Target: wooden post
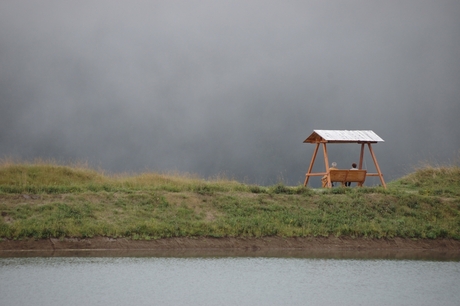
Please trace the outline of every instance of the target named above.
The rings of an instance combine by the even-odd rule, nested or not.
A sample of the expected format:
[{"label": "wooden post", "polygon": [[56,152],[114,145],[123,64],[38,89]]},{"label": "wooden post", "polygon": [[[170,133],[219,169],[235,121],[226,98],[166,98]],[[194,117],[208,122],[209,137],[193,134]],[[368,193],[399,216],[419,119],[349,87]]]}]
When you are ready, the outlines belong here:
[{"label": "wooden post", "polygon": [[382,174],[377,161],[374,153],[370,143],[368,143],[368,147],[374,162],[374,164],[378,173],[378,177],[379,176],[383,187],[386,189],[386,185],[384,180],[383,178],[383,174]]},{"label": "wooden post", "polygon": [[364,153],[364,149],[365,143],[361,143],[360,159],[359,160],[359,168],[357,169],[362,170],[363,161]]},{"label": "wooden post", "polygon": [[323,149],[325,164],[326,168],[327,182],[327,187],[331,188],[332,186],[330,175],[329,164],[328,158],[327,151],[326,143],[324,141],[323,143]]},{"label": "wooden post", "polygon": [[309,175],[311,172],[315,161],[320,144],[319,141],[316,145],[311,161],[304,183],[304,186],[307,186],[309,179],[310,176]]}]

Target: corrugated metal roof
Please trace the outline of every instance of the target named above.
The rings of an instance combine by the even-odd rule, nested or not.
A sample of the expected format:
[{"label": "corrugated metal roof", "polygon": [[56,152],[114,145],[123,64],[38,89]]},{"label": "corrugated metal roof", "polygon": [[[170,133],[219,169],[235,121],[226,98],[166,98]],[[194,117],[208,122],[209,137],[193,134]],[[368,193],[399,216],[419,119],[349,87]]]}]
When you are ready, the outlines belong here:
[{"label": "corrugated metal roof", "polygon": [[315,130],[303,143],[315,143],[320,141],[333,142],[351,143],[362,142],[384,142],[384,140],[371,130]]}]

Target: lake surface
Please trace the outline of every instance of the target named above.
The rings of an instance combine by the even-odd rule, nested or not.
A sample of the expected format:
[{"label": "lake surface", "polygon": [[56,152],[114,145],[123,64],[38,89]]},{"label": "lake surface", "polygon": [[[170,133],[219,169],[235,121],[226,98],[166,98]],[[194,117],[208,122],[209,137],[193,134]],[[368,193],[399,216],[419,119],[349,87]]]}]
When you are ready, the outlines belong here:
[{"label": "lake surface", "polygon": [[281,258],[277,257],[69,257],[15,257],[11,258],[0,258],[0,305],[445,305],[460,305],[460,261],[364,259]]}]

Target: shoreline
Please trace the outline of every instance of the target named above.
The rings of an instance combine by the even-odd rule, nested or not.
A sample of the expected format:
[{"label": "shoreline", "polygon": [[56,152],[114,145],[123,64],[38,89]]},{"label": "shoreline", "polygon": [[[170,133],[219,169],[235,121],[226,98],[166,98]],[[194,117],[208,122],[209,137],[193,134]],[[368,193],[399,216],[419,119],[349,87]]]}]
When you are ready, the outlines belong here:
[{"label": "shoreline", "polygon": [[86,257],[90,256],[101,257],[140,257],[144,256],[161,257],[199,257],[220,256],[280,257],[325,258],[362,258],[440,260],[460,260],[460,241],[451,239],[407,239],[403,238],[385,239],[375,239],[340,237],[315,237],[293,238],[272,237],[252,238],[207,238],[203,237],[191,238],[171,238],[152,240],[132,240],[125,238],[94,237],[82,239],[78,238],[58,238],[42,239],[10,240],[4,239],[0,241],[0,257],[46,257],[67,256]]}]

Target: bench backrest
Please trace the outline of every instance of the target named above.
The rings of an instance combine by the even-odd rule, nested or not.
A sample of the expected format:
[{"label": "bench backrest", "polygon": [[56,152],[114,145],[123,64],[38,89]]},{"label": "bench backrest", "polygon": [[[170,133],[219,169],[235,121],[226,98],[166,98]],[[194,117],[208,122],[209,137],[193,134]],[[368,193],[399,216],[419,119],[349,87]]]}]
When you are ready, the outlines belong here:
[{"label": "bench backrest", "polygon": [[330,170],[331,180],[331,182],[358,182],[362,183],[365,181],[367,172],[366,170]]}]

